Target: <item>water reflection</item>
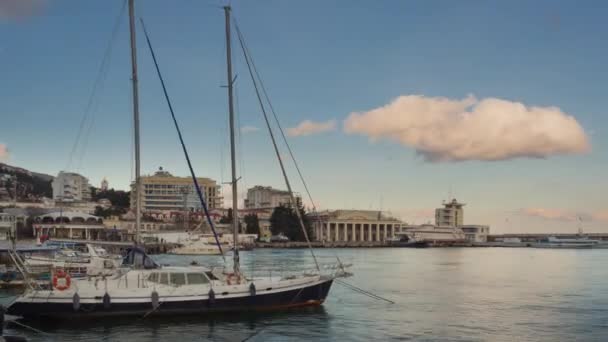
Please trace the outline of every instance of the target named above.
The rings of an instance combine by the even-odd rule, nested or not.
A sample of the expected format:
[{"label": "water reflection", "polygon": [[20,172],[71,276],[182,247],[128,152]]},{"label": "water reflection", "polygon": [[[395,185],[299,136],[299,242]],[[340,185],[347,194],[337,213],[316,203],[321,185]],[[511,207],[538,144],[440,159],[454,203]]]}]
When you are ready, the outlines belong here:
[{"label": "water reflection", "polygon": [[[171,341],[176,342],[196,340],[225,341],[344,341],[401,340],[501,341],[524,340],[546,341],[565,340],[603,341],[608,334],[608,250],[583,250],[579,251],[494,248],[454,249],[355,249],[317,250],[321,263],[335,262],[337,256],[344,262],[353,264],[354,275],[349,282],[395,301],[394,306],[362,296],[335,283],[324,307],[273,313],[211,315],[196,317],[151,317],[144,320],[120,320],[88,323],[38,324],[39,329],[53,333],[48,337],[25,332],[33,341],[63,341],[67,340],[90,341]],[[308,250],[258,250],[243,253],[241,258],[244,271],[249,274],[251,269],[267,269],[275,275],[314,266]],[[160,262],[187,266],[193,257],[157,256]],[[220,257],[201,256],[193,258],[201,264],[222,265]]]}]

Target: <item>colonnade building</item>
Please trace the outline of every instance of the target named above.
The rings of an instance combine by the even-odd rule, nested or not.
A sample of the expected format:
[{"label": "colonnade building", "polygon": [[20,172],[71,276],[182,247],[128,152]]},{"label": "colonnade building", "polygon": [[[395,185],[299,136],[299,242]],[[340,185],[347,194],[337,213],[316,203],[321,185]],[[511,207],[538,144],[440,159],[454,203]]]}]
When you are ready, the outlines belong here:
[{"label": "colonnade building", "polygon": [[406,224],[395,218],[386,215],[380,211],[362,210],[336,210],[334,211],[326,211],[310,214],[316,241],[329,242],[385,242],[392,238],[406,226]]}]

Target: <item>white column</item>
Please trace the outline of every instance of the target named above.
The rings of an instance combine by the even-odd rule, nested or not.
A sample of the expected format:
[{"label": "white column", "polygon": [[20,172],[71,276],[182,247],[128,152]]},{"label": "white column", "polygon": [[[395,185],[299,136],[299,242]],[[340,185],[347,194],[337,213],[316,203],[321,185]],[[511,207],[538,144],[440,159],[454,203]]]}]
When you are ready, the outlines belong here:
[{"label": "white column", "polygon": [[358,237],[358,241],[365,241],[364,232],[364,226],[363,224],[359,224],[360,233]]},{"label": "white column", "polygon": [[379,224],[375,224],[376,228],[375,235],[376,233],[376,242],[380,241],[380,229]]},{"label": "white column", "polygon": [[351,223],[351,229],[352,237],[351,241],[357,241],[356,234],[356,225],[355,223]]},{"label": "white column", "polygon": [[365,224],[366,227],[367,225],[367,241],[370,242],[372,241],[372,228],[371,224]]},{"label": "white column", "polygon": [[329,221],[324,224],[324,233],[323,238],[324,236],[324,241],[330,241],[330,225]]},{"label": "white column", "polygon": [[387,241],[387,232],[388,228],[387,224],[384,224],[382,225],[384,229],[383,230],[383,241]]},{"label": "white column", "polygon": [[333,241],[339,241],[339,223],[336,222],[335,225],[335,240]]}]

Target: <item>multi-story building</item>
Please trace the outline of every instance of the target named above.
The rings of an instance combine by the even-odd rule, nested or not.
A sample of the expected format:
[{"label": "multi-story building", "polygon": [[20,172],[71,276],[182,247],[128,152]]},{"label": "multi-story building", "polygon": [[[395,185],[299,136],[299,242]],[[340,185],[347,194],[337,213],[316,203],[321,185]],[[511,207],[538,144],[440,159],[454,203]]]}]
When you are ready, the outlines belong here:
[{"label": "multi-story building", "polygon": [[463,206],[466,204],[460,203],[455,199],[452,199],[452,201],[443,203],[444,208],[437,208],[435,211],[435,222],[437,226],[442,226],[453,227],[462,226],[464,221],[463,218]]},{"label": "multi-story building", "polygon": [[406,224],[395,218],[386,215],[379,211],[363,210],[337,210],[315,213],[309,215],[313,223],[313,229],[316,241],[339,242],[355,241],[360,242],[385,242],[394,237],[396,233],[401,231]]},{"label": "multi-story building", "polygon": [[[141,207],[144,212],[183,211],[201,210],[202,206],[191,177],[177,177],[166,171],[161,167],[153,176],[143,176],[140,178],[142,193],[139,197],[141,203]],[[200,189],[203,193],[209,209],[222,208],[222,203],[221,189],[216,181],[209,178],[197,178]],[[137,193],[135,183],[131,183],[131,209],[135,208]]]},{"label": "multi-story building", "polygon": [[0,240],[8,240],[12,237],[15,237],[16,227],[16,217],[7,213],[0,213]]},{"label": "multi-story building", "polygon": [[[262,186],[258,185],[251,188],[249,188],[247,192],[247,197],[245,200],[245,208],[250,209],[256,209],[275,208],[283,205],[287,206],[291,204],[291,198],[288,191],[275,189],[269,186]],[[295,193],[296,201],[301,202],[301,197]]]},{"label": "multi-story building", "polygon": [[91,187],[87,178],[77,173],[61,171],[58,175],[52,182],[53,195],[53,199],[57,201],[67,202],[80,201],[89,201],[91,198]]}]

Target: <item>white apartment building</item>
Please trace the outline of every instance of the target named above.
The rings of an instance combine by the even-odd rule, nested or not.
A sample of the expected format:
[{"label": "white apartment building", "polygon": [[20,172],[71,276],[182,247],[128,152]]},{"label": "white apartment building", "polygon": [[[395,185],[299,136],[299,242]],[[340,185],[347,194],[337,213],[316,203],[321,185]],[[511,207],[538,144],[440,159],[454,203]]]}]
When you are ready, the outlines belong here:
[{"label": "white apartment building", "polygon": [[80,201],[89,201],[91,198],[91,187],[87,178],[77,173],[61,171],[54,179],[52,182],[53,195],[53,199],[57,201],[67,202]]},{"label": "white apartment building", "polygon": [[462,226],[464,221],[463,218],[463,206],[466,204],[460,203],[455,199],[451,201],[443,203],[444,208],[437,208],[435,211],[435,224],[438,226],[455,227]]},{"label": "white apartment building", "polygon": [[[287,206],[291,204],[291,198],[288,191],[275,189],[269,186],[262,186],[259,185],[249,188],[247,192],[247,196],[245,200],[245,208],[250,209],[259,209],[270,208],[272,209],[283,205]],[[301,201],[301,196],[294,194],[299,204]]]},{"label": "white apartment building", "polygon": [[10,238],[15,236],[16,228],[16,217],[7,213],[0,213],[0,240],[9,240]]},{"label": "white apartment building", "polygon": [[[141,204],[142,210],[146,212],[153,212],[195,210],[195,211],[203,209],[191,177],[177,177],[160,167],[158,171],[152,176],[143,176],[140,178],[142,193],[139,197]],[[200,188],[203,193],[209,209],[222,208],[221,188],[216,181],[209,178],[196,178]],[[137,195],[137,190],[134,182],[131,185],[131,199],[130,206],[134,211]]]}]

